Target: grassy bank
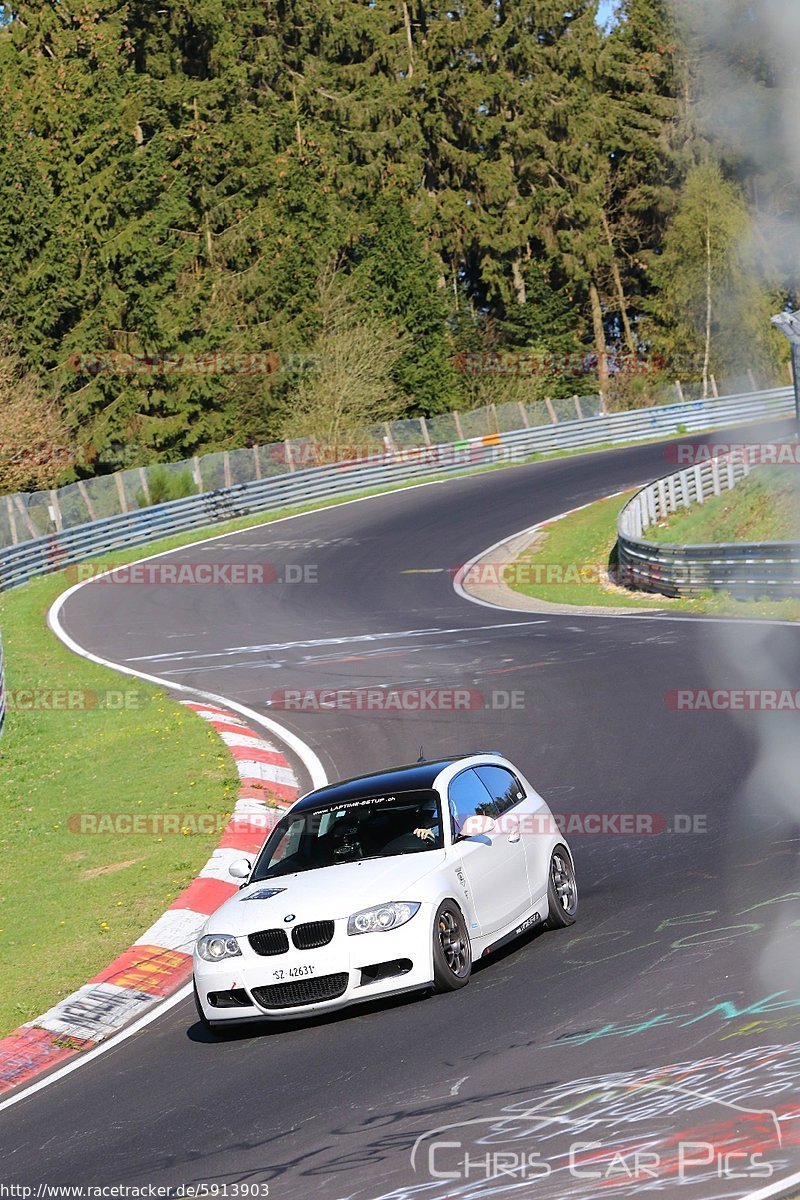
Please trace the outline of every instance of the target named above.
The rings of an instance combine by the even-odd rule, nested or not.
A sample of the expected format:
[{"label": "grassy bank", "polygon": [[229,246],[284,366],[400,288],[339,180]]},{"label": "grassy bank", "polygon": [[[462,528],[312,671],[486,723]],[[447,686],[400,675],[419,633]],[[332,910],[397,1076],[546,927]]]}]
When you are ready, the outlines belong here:
[{"label": "grassy bank", "polygon": [[80,813],[160,814],[170,812],[221,813],[232,807],[237,777],[225,747],[205,723],[157,690],[74,656],[45,627],[46,611],[65,584],[59,577],[50,577],[3,596],[2,617],[10,707],[0,753],[0,852],[4,861],[0,891],[0,1034],[39,1014],[85,981],[139,936],[193,877],[218,836],[86,834],[73,828]]},{"label": "grassy bank", "polygon": [[693,599],[674,599],[634,592],[613,586],[607,575],[615,544],[617,514],[630,494],[597,502],[547,527],[534,545],[504,570],[505,583],[520,593],[557,604],[627,607],[634,609],[677,611],[699,614],[792,620],[800,620],[800,601],[739,602],[722,593],[704,595]]},{"label": "grassy bank", "polygon": [[728,542],[797,540],[800,536],[800,475],[796,468],[760,468],[732,489],[705,502],[677,512],[666,521],[648,529],[646,535],[650,540],[684,545]]}]

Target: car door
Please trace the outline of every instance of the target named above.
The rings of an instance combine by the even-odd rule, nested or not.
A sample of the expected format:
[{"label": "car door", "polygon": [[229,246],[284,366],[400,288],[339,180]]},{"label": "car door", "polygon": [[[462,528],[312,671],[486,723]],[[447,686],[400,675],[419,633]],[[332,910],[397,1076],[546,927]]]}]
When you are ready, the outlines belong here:
[{"label": "car door", "polygon": [[484,764],[474,769],[489,793],[501,818],[502,828],[508,833],[519,829],[524,850],[531,904],[537,901],[547,889],[550,855],[550,838],[554,829],[554,823],[540,796],[532,789],[525,786],[515,773],[503,766],[492,764]]},{"label": "car door", "polygon": [[508,829],[498,828],[470,834],[461,830],[470,828],[469,818],[496,816],[496,807],[489,792],[474,769],[468,768],[454,777],[448,787],[448,800],[452,818],[454,834],[482,934],[492,934],[529,910],[530,898],[524,849],[519,828]]}]

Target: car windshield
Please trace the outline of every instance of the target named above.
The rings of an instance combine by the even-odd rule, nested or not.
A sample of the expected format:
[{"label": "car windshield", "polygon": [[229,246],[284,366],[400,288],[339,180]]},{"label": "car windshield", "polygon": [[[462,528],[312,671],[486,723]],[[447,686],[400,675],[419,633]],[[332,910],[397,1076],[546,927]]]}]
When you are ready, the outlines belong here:
[{"label": "car windshield", "polygon": [[433,790],[416,790],[388,795],[353,798],[336,805],[324,806],[287,816],[278,823],[262,849],[251,877],[251,882],[269,879],[277,876],[366,859],[382,858],[441,849],[444,845],[439,797]]}]

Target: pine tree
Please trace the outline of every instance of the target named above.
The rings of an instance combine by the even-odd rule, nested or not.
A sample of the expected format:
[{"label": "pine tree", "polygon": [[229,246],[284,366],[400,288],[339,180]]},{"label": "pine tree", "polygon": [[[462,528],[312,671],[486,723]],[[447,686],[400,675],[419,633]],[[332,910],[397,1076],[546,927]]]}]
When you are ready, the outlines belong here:
[{"label": "pine tree", "polygon": [[609,160],[608,182],[600,219],[608,250],[608,270],[605,286],[608,303],[618,324],[618,338],[630,355],[638,350],[636,323],[648,287],[646,255],[660,244],[664,225],[673,208],[680,177],[679,150],[674,141],[678,104],[677,34],[665,0],[623,0],[617,15],[617,23],[602,47],[597,98],[607,117],[602,143]]},{"label": "pine tree", "polygon": [[355,280],[365,308],[381,320],[395,322],[408,337],[408,345],[394,367],[393,378],[418,412],[429,414],[449,410],[457,405],[459,383],[451,363],[453,348],[448,332],[448,305],[442,291],[437,288],[438,268],[432,256],[426,253],[411,218],[410,205],[397,189],[385,191],[371,211],[371,228],[363,237],[355,255]]}]

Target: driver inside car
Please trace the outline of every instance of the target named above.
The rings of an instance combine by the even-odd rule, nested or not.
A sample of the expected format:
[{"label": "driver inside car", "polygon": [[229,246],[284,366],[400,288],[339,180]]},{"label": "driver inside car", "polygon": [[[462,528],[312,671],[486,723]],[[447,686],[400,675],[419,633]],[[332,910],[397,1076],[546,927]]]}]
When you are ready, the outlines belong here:
[{"label": "driver inside car", "polygon": [[439,817],[438,806],[432,802],[418,809],[417,818],[418,825],[413,829],[413,835],[424,841],[436,841],[439,837],[441,831]]}]

